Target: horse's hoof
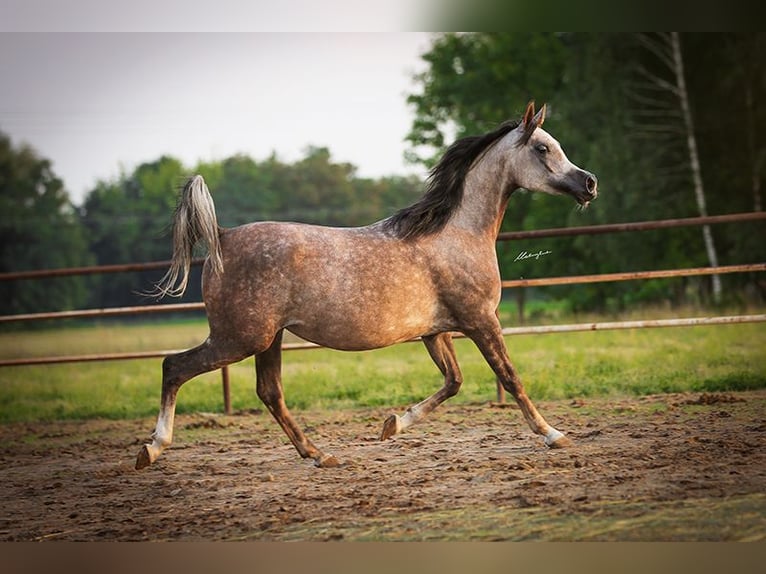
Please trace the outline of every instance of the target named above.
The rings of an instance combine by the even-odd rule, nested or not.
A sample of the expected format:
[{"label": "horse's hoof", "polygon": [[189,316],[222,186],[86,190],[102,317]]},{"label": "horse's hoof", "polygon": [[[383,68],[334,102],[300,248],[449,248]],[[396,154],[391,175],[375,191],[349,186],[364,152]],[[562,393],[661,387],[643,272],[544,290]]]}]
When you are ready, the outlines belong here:
[{"label": "horse's hoof", "polygon": [[571,439],[567,437],[562,435],[562,436],[546,445],[550,448],[555,449],[574,447],[574,443]]},{"label": "horse's hoof", "polygon": [[401,431],[401,424],[399,421],[399,417],[395,414],[391,414],[385,421],[383,425],[383,429],[380,438],[381,441],[384,441],[393,436],[397,434]]},{"label": "horse's hoof", "polygon": [[144,445],[139,452],[137,456],[135,467],[137,471],[149,466],[152,462],[147,445]]},{"label": "horse's hoof", "polygon": [[331,455],[323,455],[315,460],[315,465],[319,468],[332,468],[340,466],[341,464],[335,456]]}]

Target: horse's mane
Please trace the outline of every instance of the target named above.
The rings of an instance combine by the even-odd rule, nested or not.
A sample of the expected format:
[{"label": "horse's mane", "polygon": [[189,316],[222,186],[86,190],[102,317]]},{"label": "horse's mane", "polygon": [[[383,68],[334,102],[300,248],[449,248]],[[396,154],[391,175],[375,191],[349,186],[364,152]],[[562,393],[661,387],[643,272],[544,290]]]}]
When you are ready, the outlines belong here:
[{"label": "horse's mane", "polygon": [[479,157],[501,138],[519,125],[519,121],[507,121],[493,131],[479,136],[470,136],[459,139],[451,145],[437,164],[432,168],[427,181],[425,193],[416,203],[400,210],[384,222],[385,227],[390,230],[398,237],[404,239],[414,238],[435,233],[443,229],[459,206],[462,200],[466,175]]}]

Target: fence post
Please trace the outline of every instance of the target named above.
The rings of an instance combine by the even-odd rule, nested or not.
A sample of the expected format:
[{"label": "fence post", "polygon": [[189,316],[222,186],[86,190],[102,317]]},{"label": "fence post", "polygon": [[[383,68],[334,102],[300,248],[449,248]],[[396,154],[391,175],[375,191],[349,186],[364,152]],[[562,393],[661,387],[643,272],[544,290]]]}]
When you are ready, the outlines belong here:
[{"label": "fence post", "polygon": [[227,415],[231,415],[232,413],[230,391],[230,384],[229,371],[228,366],[224,366],[221,370],[222,378],[223,395],[224,405],[224,413]]},{"label": "fence post", "polygon": [[504,404],[506,401],[505,394],[505,390],[502,384],[499,379],[496,381],[497,387],[497,403],[500,404]]}]

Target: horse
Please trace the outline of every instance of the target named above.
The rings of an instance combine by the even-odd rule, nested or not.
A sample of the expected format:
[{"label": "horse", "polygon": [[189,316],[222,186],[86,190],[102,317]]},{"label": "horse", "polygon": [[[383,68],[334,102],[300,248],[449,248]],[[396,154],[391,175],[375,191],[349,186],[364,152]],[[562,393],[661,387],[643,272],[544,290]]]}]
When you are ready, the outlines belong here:
[{"label": "horse", "polygon": [[379,440],[386,440],[411,427],[460,390],[462,379],[452,340],[453,332],[462,333],[474,342],[504,388],[512,395],[531,429],[551,448],[569,447],[572,440],[546,422],[527,395],[507,352],[497,312],[502,290],[495,241],[511,194],[518,188],[572,197],[583,208],[597,196],[597,177],[571,163],[556,140],[542,128],[547,106],[536,110],[530,101],[521,120],[505,122],[489,133],[461,138],[451,145],[429,174],[424,193],[415,203],[378,222],[362,227],[337,228],[286,222],[255,222],[228,229],[218,227],[213,200],[201,175],[191,177],[181,191],[173,222],[173,254],[169,270],[155,287],[159,295],[181,296],[186,288],[195,244],[203,241],[209,250],[202,271],[203,296],[209,325],[209,337],[198,346],[163,359],[160,410],[151,443],[143,445],[136,459],[136,469],[147,467],[171,444],[177,395],[182,384],[196,376],[255,355],[256,393],[300,454],[320,468],[337,466],[339,461],[313,444],[293,419],[285,403],[281,379],[281,345],[284,330],[321,346],[346,351],[373,350],[419,337],[444,378],[443,386],[429,397],[384,421]]}]

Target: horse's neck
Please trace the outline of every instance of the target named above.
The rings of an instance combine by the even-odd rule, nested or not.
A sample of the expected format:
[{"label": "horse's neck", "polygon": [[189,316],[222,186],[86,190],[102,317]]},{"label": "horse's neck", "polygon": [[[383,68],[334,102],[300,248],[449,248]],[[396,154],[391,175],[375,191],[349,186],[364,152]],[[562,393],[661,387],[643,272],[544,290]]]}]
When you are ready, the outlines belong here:
[{"label": "horse's neck", "polygon": [[504,163],[495,160],[487,154],[466,176],[464,192],[460,207],[453,217],[451,223],[456,226],[495,242],[509,197],[508,190],[510,183],[507,176],[503,171]]}]

